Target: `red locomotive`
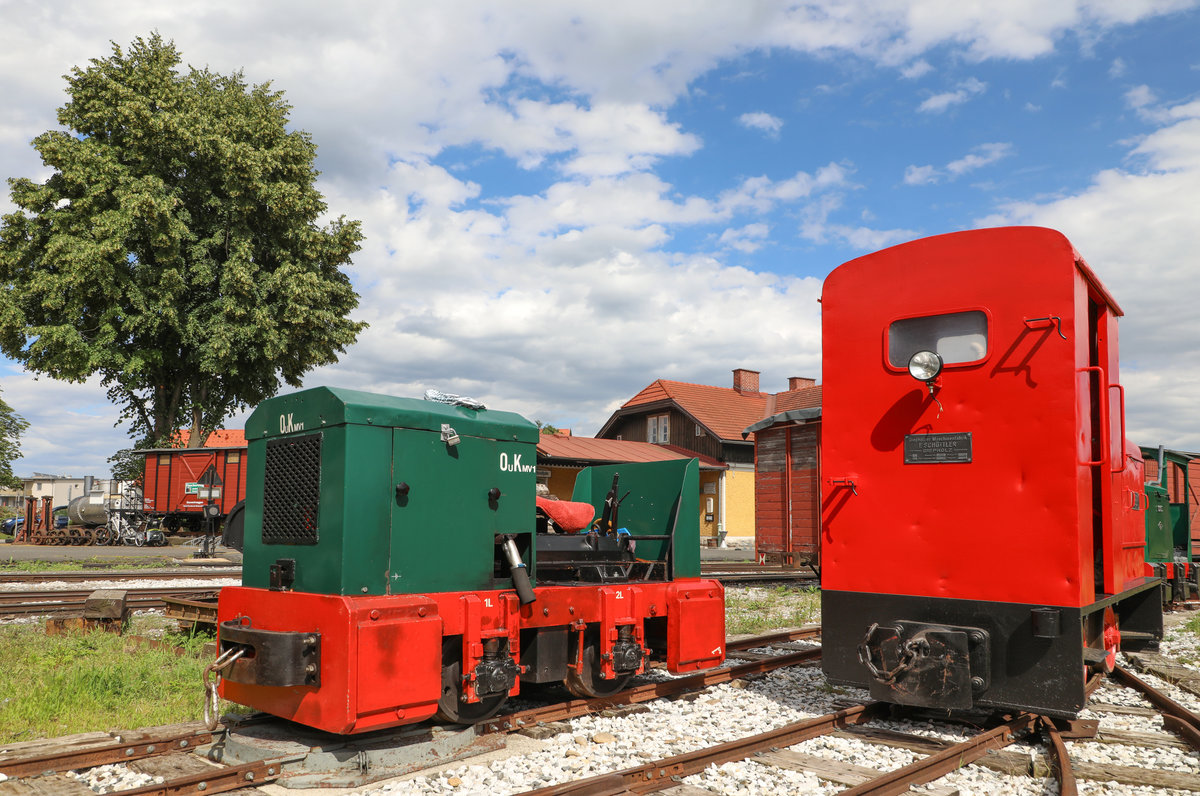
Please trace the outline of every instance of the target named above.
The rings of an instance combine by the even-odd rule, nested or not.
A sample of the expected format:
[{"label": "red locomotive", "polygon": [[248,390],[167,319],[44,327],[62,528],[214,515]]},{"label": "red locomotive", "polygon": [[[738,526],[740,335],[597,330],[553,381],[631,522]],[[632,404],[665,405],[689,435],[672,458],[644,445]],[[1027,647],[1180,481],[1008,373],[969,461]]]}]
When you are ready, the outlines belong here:
[{"label": "red locomotive", "polygon": [[948,234],[899,245],[843,264],[826,279],[822,298],[824,377],[822,543],[823,667],[830,680],[869,688],[874,699],[938,709],[1013,708],[1071,716],[1083,707],[1086,670],[1111,668],[1118,647],[1156,643],[1163,635],[1158,579],[1146,577],[1140,457],[1125,437],[1124,392],[1118,379],[1118,305],[1063,234],[1043,228],[999,228]]},{"label": "red locomotive", "polygon": [[320,387],[265,401],[247,421],[249,448],[242,587],[223,588],[219,603],[221,694],[228,699],[329,732],[356,733],[438,718],[467,724],[486,719],[530,683],[562,683],[578,695],[612,694],[652,660],[663,660],[671,671],[686,672],[718,665],[724,658],[724,593],[719,582],[699,578],[698,464],[693,460],[585,469],[577,477],[573,502],[535,500],[537,427],[517,415],[472,406],[396,398]]}]

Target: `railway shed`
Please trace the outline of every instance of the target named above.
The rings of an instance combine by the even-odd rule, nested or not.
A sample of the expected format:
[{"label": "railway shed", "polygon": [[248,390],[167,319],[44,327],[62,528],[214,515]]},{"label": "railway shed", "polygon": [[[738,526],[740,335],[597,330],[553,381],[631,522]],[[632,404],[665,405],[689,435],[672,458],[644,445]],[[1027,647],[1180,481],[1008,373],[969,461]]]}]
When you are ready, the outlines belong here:
[{"label": "railway shed", "polygon": [[816,405],[786,409],[751,425],[743,431],[744,436],[755,435],[755,549],[757,563],[816,568],[819,564],[820,532],[820,479],[819,454],[821,423],[820,390],[808,402]]}]

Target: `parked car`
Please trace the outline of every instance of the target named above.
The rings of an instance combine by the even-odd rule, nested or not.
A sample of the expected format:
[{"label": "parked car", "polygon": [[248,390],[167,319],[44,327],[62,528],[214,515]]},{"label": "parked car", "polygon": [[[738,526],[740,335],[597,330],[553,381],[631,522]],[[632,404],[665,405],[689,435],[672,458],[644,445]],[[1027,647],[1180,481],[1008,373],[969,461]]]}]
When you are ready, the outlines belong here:
[{"label": "parked car", "polygon": [[[16,531],[24,522],[24,517],[20,516],[15,516],[7,519],[0,523],[0,533],[10,535],[14,535]],[[69,519],[66,513],[66,506],[62,506],[54,509],[54,522],[56,528],[65,528],[69,523]],[[57,513],[61,510],[63,513]]]}]

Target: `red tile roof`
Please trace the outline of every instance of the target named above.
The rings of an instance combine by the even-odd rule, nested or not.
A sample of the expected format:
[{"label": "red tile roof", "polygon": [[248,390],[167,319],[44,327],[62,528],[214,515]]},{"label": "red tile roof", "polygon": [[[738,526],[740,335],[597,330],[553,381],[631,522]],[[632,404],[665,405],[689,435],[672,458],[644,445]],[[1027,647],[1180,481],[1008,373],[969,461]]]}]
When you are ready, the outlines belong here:
[{"label": "red tile roof", "polygon": [[702,425],[722,439],[740,440],[740,431],[765,415],[768,397],[767,393],[742,393],[730,388],[663,380],[657,380],[621,406],[625,410],[644,405],[668,401],[673,402]]},{"label": "red tile roof", "polygon": [[625,403],[606,427],[619,415],[633,414],[629,410],[658,403],[673,403],[722,440],[742,442],[741,432],[755,422],[779,412],[797,408],[820,407],[821,387],[809,387],[773,394],[760,392],[744,393],[729,387],[720,387],[659,379]]},{"label": "red tile roof", "polygon": [[792,391],[777,393],[773,413],[779,413],[795,409],[820,408],[822,390],[820,386],[816,386]]},{"label": "red tile roof", "polygon": [[[202,447],[212,448],[246,447],[247,443],[242,429],[217,429],[210,434]],[[191,429],[184,429],[177,434],[181,447],[186,447],[191,435]]]},{"label": "red tile roof", "polygon": [[538,455],[549,458],[588,462],[645,462],[700,458],[703,466],[724,468],[721,463],[707,457],[699,457],[693,452],[680,448],[633,441],[602,439],[573,436],[548,435],[542,434],[537,445]]}]

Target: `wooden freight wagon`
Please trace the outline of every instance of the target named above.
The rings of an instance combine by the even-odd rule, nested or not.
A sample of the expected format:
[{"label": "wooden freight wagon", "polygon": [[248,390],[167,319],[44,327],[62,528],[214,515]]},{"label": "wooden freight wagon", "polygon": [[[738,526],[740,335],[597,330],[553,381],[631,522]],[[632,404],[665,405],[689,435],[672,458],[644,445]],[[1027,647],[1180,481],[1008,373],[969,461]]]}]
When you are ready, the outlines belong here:
[{"label": "wooden freight wagon", "polygon": [[820,491],[819,454],[821,409],[817,407],[789,410],[769,417],[747,428],[745,434],[755,434],[756,477],[755,486],[755,536],[756,558],[760,564],[818,568],[820,541]]},{"label": "wooden freight wagon", "polygon": [[247,445],[242,430],[217,430],[212,433],[203,448],[169,448],[147,449],[143,490],[143,511],[160,519],[164,529],[170,532],[186,531],[193,532],[203,531],[203,509],[210,499],[219,506],[221,517],[227,517],[245,498]]}]

